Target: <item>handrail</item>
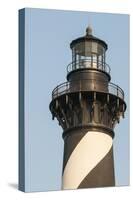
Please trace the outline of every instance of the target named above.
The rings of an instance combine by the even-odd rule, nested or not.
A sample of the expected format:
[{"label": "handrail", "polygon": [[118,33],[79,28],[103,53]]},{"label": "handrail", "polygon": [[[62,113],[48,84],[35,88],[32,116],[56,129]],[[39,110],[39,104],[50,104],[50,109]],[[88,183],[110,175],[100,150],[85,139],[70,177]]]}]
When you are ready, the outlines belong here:
[{"label": "handrail", "polygon": [[[70,88],[72,83],[76,82],[79,83],[80,86],[81,86],[84,81],[92,81],[94,82],[92,83],[97,84],[97,82],[102,82],[102,84],[107,84],[106,82],[98,81],[100,80],[90,79],[84,79],[82,80],[66,82],[62,83],[55,88],[54,89],[52,92],[52,99],[54,99],[64,94],[71,93]],[[108,88],[108,93],[110,93],[117,96],[118,97],[124,100],[124,92],[119,86],[115,84],[110,82],[110,84],[109,82],[107,86]],[[77,87],[77,91],[76,89],[75,92],[82,91],[92,91],[92,90],[84,88],[86,89],[84,89],[80,87],[78,88]],[[102,92],[101,89],[100,92]],[[94,86],[94,87],[95,88],[95,85]],[[96,90],[94,89],[94,91]]]},{"label": "handrail", "polygon": [[89,69],[95,69],[100,70],[109,74],[110,74],[111,69],[110,69],[109,65],[104,62],[100,62],[100,61],[97,62],[96,60],[86,59],[80,59],[82,60],[71,62],[71,63],[67,65],[67,73],[69,73],[75,70],[80,69],[86,68]]}]

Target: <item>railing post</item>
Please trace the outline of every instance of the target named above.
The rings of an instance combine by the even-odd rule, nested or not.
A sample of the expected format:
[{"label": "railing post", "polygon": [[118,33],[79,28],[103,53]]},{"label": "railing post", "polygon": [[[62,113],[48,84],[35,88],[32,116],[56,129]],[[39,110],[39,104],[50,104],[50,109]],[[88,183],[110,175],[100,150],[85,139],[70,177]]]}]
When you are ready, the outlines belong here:
[{"label": "railing post", "polygon": [[120,105],[119,101],[119,98],[117,98],[117,108],[119,108],[119,103]]},{"label": "railing post", "polygon": [[99,69],[99,58],[97,54],[97,69]]},{"label": "railing post", "polygon": [[58,96],[58,85],[57,87],[57,98]]},{"label": "railing post", "polygon": [[94,101],[96,101],[96,92],[94,92]]},{"label": "railing post", "polygon": [[68,95],[66,93],[66,104],[68,104]]},{"label": "railing post", "polygon": [[69,92],[69,88],[70,88],[68,81],[67,83],[67,94]]},{"label": "railing post", "polygon": [[109,103],[109,94],[107,94],[107,103]]},{"label": "railing post", "polygon": [[118,85],[117,88],[117,96],[119,96],[118,93]]},{"label": "railing post", "polygon": [[80,81],[80,92],[81,90],[81,79]]}]

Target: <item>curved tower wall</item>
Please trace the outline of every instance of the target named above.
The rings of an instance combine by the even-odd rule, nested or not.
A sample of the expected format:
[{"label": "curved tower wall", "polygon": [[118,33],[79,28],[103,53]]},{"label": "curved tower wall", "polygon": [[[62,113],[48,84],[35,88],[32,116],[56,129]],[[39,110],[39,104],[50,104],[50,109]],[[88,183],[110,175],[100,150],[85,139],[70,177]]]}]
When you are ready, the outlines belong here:
[{"label": "curved tower wall", "polygon": [[83,130],[81,129],[72,134],[69,138],[69,136],[65,139],[64,156],[63,176],[62,181],[62,188],[65,189],[75,189],[82,188],[95,187],[114,186],[115,182],[114,174],[113,151],[113,144],[112,138],[111,136],[105,133],[96,131],[91,131]]}]

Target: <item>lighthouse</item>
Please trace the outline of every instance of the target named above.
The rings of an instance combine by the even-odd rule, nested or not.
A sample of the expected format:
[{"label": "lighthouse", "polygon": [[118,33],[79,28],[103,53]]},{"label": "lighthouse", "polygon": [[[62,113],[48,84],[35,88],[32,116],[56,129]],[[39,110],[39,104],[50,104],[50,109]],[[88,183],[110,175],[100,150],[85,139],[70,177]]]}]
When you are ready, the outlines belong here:
[{"label": "lighthouse", "polygon": [[53,119],[56,118],[63,130],[62,136],[64,141],[64,153],[62,175],[62,189],[70,189],[87,188],[98,187],[115,186],[115,177],[113,151],[113,139],[115,135],[114,129],[116,124],[120,122],[120,118],[124,117],[124,113],[126,109],[126,104],[124,100],[124,92],[119,86],[111,82],[111,70],[109,66],[106,62],[106,53],[108,46],[106,42],[94,36],[91,27],[87,27],[85,35],[74,40],[69,44],[72,51],[72,62],[67,67],[67,73],[66,77],[67,81],[55,87],[55,88],[52,92],[52,99],[49,106]]}]

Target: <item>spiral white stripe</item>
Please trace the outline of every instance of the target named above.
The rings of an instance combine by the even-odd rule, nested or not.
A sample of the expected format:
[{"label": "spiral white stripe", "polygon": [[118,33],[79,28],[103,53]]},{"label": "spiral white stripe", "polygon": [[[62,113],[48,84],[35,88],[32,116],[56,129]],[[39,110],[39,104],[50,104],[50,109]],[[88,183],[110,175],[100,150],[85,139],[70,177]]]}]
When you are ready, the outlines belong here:
[{"label": "spiral white stripe", "polygon": [[65,189],[76,189],[87,175],[106,155],[110,150],[112,146],[112,137],[104,133],[100,132],[88,131],[85,135],[80,141],[75,148],[70,156],[64,169],[62,184],[62,188]]}]

